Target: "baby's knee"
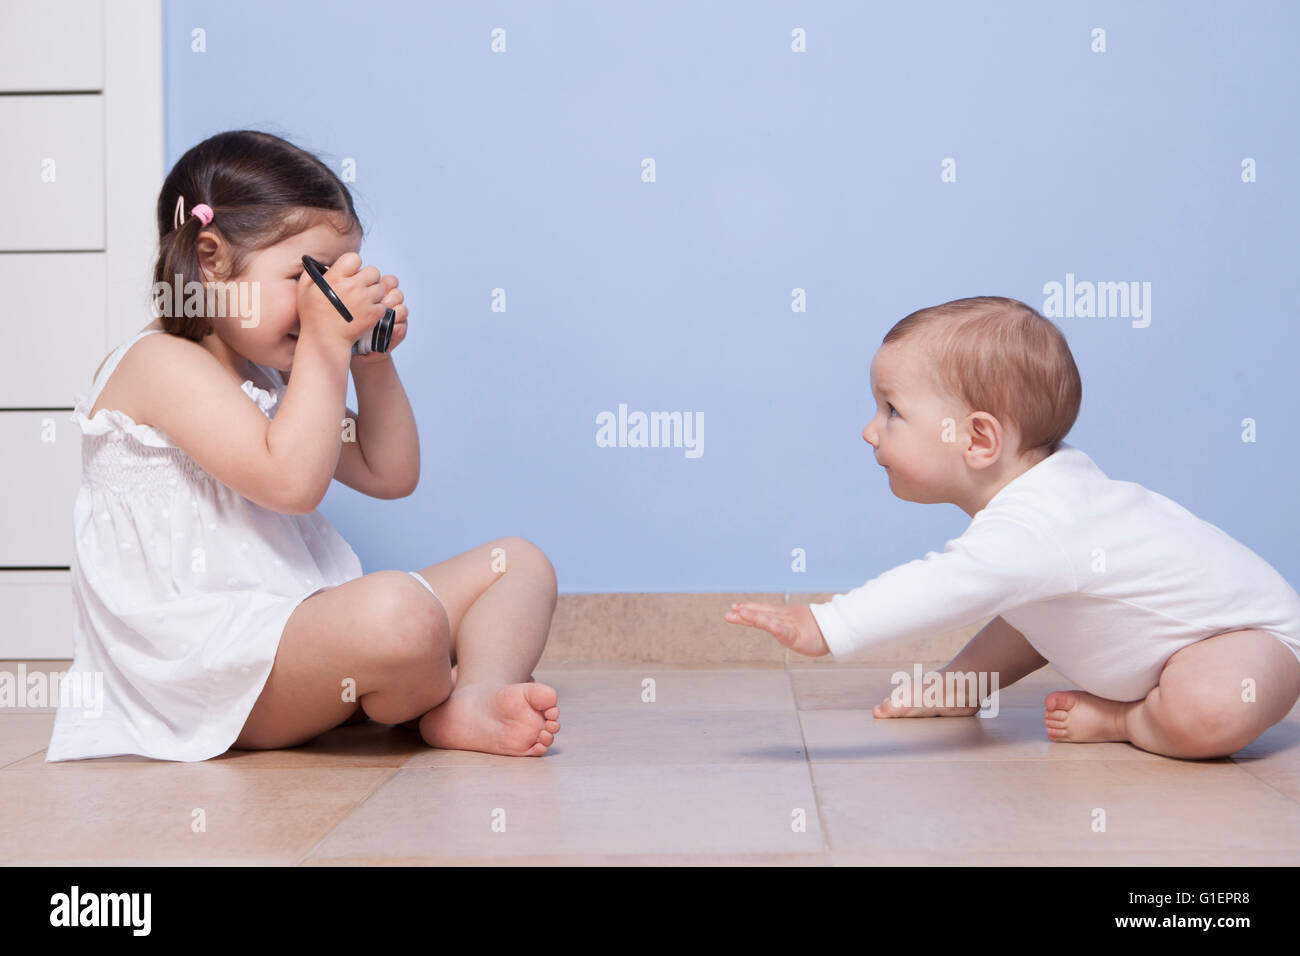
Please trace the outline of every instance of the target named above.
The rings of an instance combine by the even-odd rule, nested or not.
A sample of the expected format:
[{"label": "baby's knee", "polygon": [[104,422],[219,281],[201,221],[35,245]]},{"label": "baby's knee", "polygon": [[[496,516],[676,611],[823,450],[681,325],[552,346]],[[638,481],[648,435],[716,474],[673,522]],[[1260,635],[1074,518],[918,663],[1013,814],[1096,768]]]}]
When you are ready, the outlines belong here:
[{"label": "baby's knee", "polygon": [[1249,730],[1253,715],[1244,709],[1247,705],[1238,694],[1231,693],[1222,683],[1211,680],[1193,680],[1180,682],[1171,686],[1163,684],[1151,693],[1159,695],[1159,711],[1162,725],[1168,735],[1205,756],[1218,756],[1233,752],[1250,741],[1243,737]]}]

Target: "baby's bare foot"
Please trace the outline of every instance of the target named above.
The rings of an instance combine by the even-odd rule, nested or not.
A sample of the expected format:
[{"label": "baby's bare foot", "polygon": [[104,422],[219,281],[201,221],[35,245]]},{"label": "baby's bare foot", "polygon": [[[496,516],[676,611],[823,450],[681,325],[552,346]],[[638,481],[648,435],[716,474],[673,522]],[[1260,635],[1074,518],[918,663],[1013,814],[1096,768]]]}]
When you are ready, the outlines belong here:
[{"label": "baby's bare foot", "polygon": [[1127,704],[1098,697],[1082,691],[1057,691],[1048,695],[1045,701],[1044,721],[1049,739],[1064,742],[1090,742],[1127,741],[1123,719]]},{"label": "baby's bare foot", "polygon": [[422,717],[419,722],[420,735],[430,746],[445,749],[467,750],[514,756],[541,756],[554,741],[554,736],[560,729],[556,690],[548,685],[530,682],[496,688],[480,686],[458,688],[445,702]]},{"label": "baby's bare foot", "polygon": [[905,707],[894,704],[891,698],[887,698],[882,702],[874,707],[872,713],[876,718],[970,716],[975,714],[980,709],[976,706],[950,707],[927,707],[921,706]]}]

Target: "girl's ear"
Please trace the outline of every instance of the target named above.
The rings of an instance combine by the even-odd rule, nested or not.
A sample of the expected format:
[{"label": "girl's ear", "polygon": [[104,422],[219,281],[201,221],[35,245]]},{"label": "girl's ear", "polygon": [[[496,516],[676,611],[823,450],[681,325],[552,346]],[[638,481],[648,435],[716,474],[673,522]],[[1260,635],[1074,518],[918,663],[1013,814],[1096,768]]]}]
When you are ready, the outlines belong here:
[{"label": "girl's ear", "polygon": [[224,280],[228,275],[231,262],[231,252],[229,244],[218,234],[208,231],[201,231],[196,246],[200,266],[208,280]]}]

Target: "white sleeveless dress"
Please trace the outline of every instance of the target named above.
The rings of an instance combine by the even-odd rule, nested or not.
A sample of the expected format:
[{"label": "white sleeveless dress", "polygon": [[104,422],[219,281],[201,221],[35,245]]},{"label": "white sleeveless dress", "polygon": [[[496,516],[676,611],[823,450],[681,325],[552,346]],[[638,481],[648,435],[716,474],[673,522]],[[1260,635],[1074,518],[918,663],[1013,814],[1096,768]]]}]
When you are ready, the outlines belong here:
[{"label": "white sleeveless dress", "polygon": [[[71,581],[74,604],[74,661],[67,674],[46,758],[47,762],[132,753],[165,760],[199,761],[224,753],[237,738],[270,673],[285,624],[298,604],[313,593],[362,576],[362,565],[350,546],[318,511],[305,515],[280,514],[246,499],[205,472],[163,432],[109,408],[86,417],[121,358],[135,342],[156,330],[146,330],[114,349],[87,394],[78,394],[71,418],[82,430],[82,480],[75,502]],[[287,387],[277,370],[255,365],[272,390],[246,379],[241,388],[272,419]],[[87,691],[76,698],[68,684]]]}]

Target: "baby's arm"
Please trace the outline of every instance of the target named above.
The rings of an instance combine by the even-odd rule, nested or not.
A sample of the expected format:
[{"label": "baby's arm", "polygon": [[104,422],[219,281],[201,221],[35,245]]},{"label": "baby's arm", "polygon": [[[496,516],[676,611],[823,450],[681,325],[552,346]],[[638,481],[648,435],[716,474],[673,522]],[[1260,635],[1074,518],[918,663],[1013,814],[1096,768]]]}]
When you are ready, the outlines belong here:
[{"label": "baby's arm", "polygon": [[1012,608],[1074,591],[1074,573],[1063,553],[1049,537],[1017,519],[978,515],[961,537],[949,541],[942,553],[929,552],[926,556],[891,569],[847,593],[834,595],[829,602],[809,606],[828,646],[837,660],[867,658],[880,649],[991,620]]},{"label": "baby's arm", "polygon": [[[981,709],[982,702],[969,696],[991,688],[996,693],[1047,663],[1022,634],[999,616],[992,619],[970,640],[958,655],[936,672],[942,676],[942,700],[932,703],[927,700],[896,700],[897,688],[872,710],[877,718],[946,716],[972,716]],[[974,685],[968,678],[974,675]]]},{"label": "baby's arm", "polygon": [[940,672],[979,673],[998,673],[999,688],[1009,686],[1048,663],[1047,659],[1037,652],[1022,634],[999,616],[990,620]]}]

